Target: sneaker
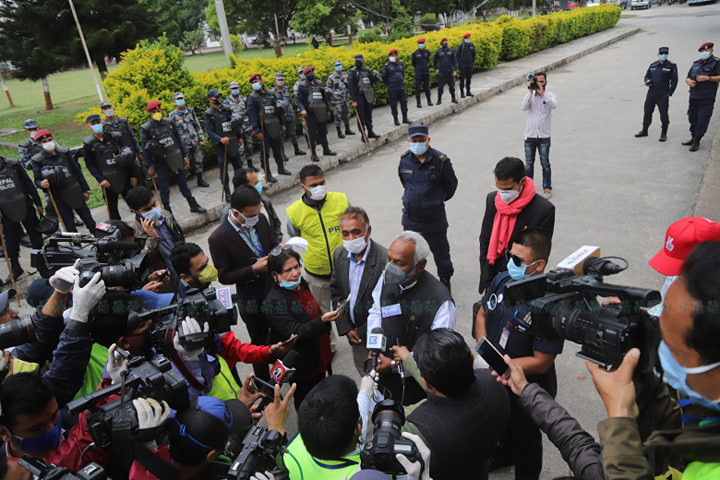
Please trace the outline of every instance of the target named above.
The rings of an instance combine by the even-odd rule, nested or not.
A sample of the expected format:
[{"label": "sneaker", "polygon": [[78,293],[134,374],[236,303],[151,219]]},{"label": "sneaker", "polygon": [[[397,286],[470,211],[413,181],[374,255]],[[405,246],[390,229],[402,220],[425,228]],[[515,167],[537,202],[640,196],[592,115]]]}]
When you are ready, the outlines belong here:
[{"label": "sneaker", "polygon": [[548,188],[545,188],[544,191],[544,196],[546,199],[550,199],[552,196],[552,190]]}]

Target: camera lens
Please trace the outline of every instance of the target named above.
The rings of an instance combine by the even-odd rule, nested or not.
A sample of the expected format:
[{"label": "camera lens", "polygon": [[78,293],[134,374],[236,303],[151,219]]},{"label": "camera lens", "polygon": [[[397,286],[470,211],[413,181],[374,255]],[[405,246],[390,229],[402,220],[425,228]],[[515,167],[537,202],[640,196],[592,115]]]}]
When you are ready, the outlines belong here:
[{"label": "camera lens", "polygon": [[119,265],[110,265],[101,268],[101,277],[107,287],[122,287],[130,290],[134,285],[135,281],[135,276],[134,267],[130,264],[121,264]]}]

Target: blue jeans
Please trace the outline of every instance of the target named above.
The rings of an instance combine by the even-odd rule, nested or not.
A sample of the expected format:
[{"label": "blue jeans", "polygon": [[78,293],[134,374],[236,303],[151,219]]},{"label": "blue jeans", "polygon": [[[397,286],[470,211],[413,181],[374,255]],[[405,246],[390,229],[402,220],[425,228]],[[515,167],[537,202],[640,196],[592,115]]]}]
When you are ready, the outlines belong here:
[{"label": "blue jeans", "polygon": [[551,142],[549,137],[547,138],[527,138],[524,143],[526,170],[526,175],[532,179],[534,174],[535,152],[538,149],[543,175],[543,189],[552,189],[551,180],[551,167],[549,157],[549,153]]}]

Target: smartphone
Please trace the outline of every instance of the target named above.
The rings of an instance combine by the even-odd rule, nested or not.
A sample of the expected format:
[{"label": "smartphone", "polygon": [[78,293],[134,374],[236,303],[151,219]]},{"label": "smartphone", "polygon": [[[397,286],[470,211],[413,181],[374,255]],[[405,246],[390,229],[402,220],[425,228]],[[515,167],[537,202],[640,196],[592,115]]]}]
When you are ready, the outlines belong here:
[{"label": "smartphone", "polygon": [[253,385],[256,391],[258,391],[264,397],[271,399],[271,402],[274,397],[274,385],[259,378],[253,375],[252,379]]},{"label": "smartphone", "polygon": [[341,311],[346,310],[349,304],[350,296],[347,297],[347,298],[340,302],[336,308],[334,309],[337,311]]},{"label": "smartphone", "polygon": [[476,350],[480,355],[499,376],[503,376],[509,373],[509,367],[505,362],[502,354],[486,337],[482,337],[477,346]]},{"label": "smartphone", "polygon": [[293,342],[297,338],[297,334],[292,334],[288,339],[282,342],[283,347],[284,346],[289,344]]}]

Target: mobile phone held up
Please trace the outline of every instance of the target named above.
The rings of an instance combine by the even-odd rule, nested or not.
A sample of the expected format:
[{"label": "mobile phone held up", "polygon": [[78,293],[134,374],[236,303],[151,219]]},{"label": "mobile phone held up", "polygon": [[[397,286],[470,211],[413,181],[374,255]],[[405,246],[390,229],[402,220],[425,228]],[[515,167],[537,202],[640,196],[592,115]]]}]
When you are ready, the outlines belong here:
[{"label": "mobile phone held up", "polygon": [[504,376],[509,372],[509,368],[504,359],[502,354],[486,337],[482,337],[475,348],[477,352],[499,376]]}]

